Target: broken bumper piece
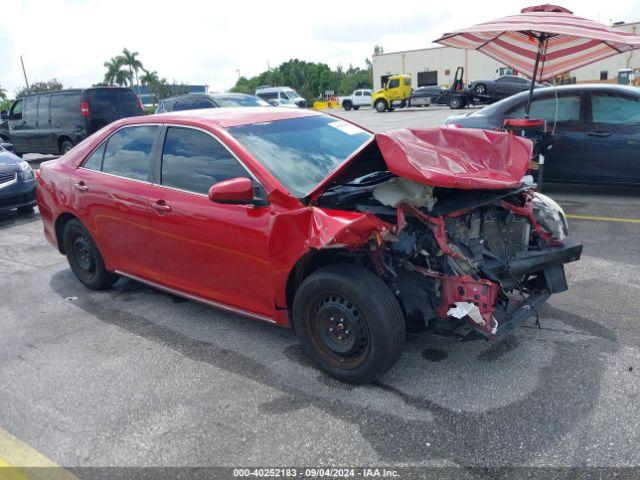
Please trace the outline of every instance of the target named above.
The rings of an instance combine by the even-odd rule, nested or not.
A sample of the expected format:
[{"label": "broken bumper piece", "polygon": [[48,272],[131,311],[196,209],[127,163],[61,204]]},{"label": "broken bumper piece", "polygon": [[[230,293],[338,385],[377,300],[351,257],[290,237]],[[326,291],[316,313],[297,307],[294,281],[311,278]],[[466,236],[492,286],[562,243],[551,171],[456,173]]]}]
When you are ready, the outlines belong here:
[{"label": "broken bumper piece", "polygon": [[[522,253],[506,264],[500,261],[490,262],[484,265],[483,270],[495,281],[489,281],[485,279],[475,280],[468,276],[458,277],[441,277],[442,287],[442,302],[439,312],[440,316],[465,320],[483,338],[495,341],[500,340],[527,318],[534,315],[552,294],[567,290],[563,264],[580,259],[582,245],[567,240],[564,245],[539,251]],[[506,308],[501,302],[496,302],[499,290],[505,291],[514,289],[514,277],[523,275],[537,275],[541,280],[541,286],[523,299],[510,299]]]}]

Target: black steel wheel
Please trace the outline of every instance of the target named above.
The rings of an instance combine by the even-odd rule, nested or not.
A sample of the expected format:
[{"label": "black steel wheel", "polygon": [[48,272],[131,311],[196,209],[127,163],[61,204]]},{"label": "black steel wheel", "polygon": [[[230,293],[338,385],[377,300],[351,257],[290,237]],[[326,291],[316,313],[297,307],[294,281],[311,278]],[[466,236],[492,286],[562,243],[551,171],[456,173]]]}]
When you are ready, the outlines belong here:
[{"label": "black steel wheel", "polygon": [[347,100],[343,102],[343,107],[345,111],[350,111],[352,107],[352,102]]},{"label": "black steel wheel", "polygon": [[86,287],[96,290],[101,290],[109,287],[117,280],[117,276],[105,269],[103,258],[90,234],[78,220],[69,220],[65,226],[63,234],[63,247],[70,266],[75,275]]},{"label": "black steel wheel", "polygon": [[397,300],[387,285],[377,276],[365,268],[348,264],[337,264],[317,270],[303,282],[296,293],[293,305],[293,322],[296,333],[305,351],[323,370],[339,380],[357,384],[369,382],[382,375],[396,362],[402,351],[406,334],[404,319]]}]

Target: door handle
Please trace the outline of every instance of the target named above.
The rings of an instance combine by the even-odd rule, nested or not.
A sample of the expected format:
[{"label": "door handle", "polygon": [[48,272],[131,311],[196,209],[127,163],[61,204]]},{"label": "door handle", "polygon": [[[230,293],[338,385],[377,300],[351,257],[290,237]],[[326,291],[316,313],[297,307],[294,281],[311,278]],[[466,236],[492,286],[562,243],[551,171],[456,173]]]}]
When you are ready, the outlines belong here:
[{"label": "door handle", "polygon": [[79,183],[74,184],[74,188],[80,192],[84,193],[88,191],[89,189],[89,188],[84,181],[77,182]]},{"label": "door handle", "polygon": [[171,207],[163,200],[159,200],[154,203],[151,203],[150,206],[152,208],[158,212],[158,214],[163,215],[170,212],[171,211]]},{"label": "door handle", "polygon": [[605,138],[610,136],[613,134],[610,132],[588,132],[587,135],[592,137]]}]

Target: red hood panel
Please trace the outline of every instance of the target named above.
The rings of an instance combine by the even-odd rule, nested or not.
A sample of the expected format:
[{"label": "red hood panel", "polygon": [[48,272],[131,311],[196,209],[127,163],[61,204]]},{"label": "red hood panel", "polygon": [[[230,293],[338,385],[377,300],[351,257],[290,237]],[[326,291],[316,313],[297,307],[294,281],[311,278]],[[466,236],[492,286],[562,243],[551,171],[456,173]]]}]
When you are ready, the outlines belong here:
[{"label": "red hood panel", "polygon": [[439,127],[427,129],[405,129],[376,134],[375,139],[390,172],[405,178],[436,187],[467,189],[502,189],[518,187],[528,167],[532,153],[532,141],[508,133],[483,130]]}]

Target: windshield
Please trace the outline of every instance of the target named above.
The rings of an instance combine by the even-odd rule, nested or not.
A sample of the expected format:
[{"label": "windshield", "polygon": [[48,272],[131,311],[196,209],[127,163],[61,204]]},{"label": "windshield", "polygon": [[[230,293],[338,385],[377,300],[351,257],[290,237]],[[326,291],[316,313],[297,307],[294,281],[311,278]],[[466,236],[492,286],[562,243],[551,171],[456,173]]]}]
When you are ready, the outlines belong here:
[{"label": "windshield", "polygon": [[296,91],[292,90],[286,90],[282,93],[285,93],[288,98],[293,99],[297,98],[301,98],[301,97]]},{"label": "windshield", "polygon": [[214,97],[217,103],[222,107],[235,107],[266,106],[270,106],[270,104],[260,98],[255,96],[245,95],[233,95],[228,96],[216,96]]},{"label": "windshield", "polygon": [[352,124],[329,116],[319,115],[245,125],[229,128],[229,133],[251,152],[262,165],[295,196],[302,197],[306,195],[332,171],[361,146],[372,138],[371,134]]}]

